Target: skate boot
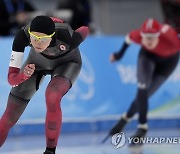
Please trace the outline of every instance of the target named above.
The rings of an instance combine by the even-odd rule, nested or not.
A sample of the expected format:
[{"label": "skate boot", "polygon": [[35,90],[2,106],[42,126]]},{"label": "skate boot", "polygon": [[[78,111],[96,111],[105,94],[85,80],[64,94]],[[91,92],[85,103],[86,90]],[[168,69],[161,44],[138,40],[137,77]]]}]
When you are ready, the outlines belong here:
[{"label": "skate boot", "polygon": [[129,121],[124,114],[114,127],[110,130],[109,135],[112,136],[117,133],[121,133],[119,132],[123,131],[124,128]]},{"label": "skate boot", "polygon": [[46,150],[43,154],[55,154],[55,152],[50,151]]},{"label": "skate boot", "polygon": [[131,135],[131,143],[129,145],[130,147],[137,146],[142,146],[143,142],[143,138],[146,136],[148,129],[147,127],[138,127],[137,131],[136,132],[132,137]]},{"label": "skate boot", "polygon": [[123,130],[125,126],[125,125],[131,120],[127,118],[125,114],[124,114],[114,127],[110,130],[108,134],[102,141],[102,143],[105,143],[109,137],[115,135],[113,134],[119,133]]}]

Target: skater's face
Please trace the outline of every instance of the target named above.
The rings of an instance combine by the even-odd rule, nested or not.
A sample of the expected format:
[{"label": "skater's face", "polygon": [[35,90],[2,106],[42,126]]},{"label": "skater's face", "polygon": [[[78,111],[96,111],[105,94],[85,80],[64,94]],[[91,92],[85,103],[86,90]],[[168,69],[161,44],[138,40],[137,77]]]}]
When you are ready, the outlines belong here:
[{"label": "skater's face", "polygon": [[28,31],[30,35],[30,39],[31,43],[34,48],[36,52],[41,52],[45,50],[49,45],[52,39],[52,36],[56,33],[54,33],[50,35],[48,35],[43,33],[37,32],[32,31],[31,33],[29,29]]},{"label": "skater's face", "polygon": [[146,36],[142,37],[142,42],[143,46],[144,46],[148,49],[152,50],[152,49],[156,48],[159,42],[159,37],[153,37]]}]

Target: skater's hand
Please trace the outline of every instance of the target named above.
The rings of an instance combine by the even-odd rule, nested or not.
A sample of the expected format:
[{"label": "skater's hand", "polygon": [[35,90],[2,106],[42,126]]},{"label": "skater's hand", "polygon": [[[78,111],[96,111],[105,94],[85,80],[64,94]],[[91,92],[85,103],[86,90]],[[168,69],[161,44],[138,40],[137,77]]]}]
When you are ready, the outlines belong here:
[{"label": "skater's hand", "polygon": [[23,71],[24,72],[20,72],[20,69],[15,67],[9,67],[8,76],[8,81],[10,85],[14,87],[17,86],[31,77],[31,76],[34,72],[35,68],[35,65],[33,64],[29,64],[27,65],[26,65]]},{"label": "skater's hand", "polygon": [[110,62],[112,63],[116,61],[116,59],[114,55],[115,54],[111,54],[109,58]]},{"label": "skater's hand", "polygon": [[33,64],[29,64],[25,66],[24,71],[25,72],[23,72],[26,77],[28,78],[33,74],[35,69],[35,65]]},{"label": "skater's hand", "polygon": [[112,54],[111,54],[109,58],[110,62],[112,63],[118,60],[122,59],[123,55],[123,52],[116,52]]}]

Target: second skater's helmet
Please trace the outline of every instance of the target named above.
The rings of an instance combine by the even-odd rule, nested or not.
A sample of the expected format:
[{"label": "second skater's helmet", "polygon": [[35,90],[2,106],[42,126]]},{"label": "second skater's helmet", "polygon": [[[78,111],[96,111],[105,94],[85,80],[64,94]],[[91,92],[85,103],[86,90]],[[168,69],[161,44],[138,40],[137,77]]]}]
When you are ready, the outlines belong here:
[{"label": "second skater's helmet", "polygon": [[141,29],[141,36],[151,36],[158,37],[160,34],[161,27],[162,27],[160,23],[155,19],[150,18],[148,19],[142,24]]}]

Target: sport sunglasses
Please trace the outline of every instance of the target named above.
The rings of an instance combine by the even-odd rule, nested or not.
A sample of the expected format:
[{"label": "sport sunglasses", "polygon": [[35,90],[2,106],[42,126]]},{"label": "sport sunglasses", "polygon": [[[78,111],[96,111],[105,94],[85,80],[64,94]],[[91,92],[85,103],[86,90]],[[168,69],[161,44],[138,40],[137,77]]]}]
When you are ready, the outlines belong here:
[{"label": "sport sunglasses", "polygon": [[42,36],[38,36],[34,34],[31,32],[30,33],[30,28],[28,28],[28,33],[29,33],[31,38],[35,41],[39,41],[44,42],[48,41],[51,37],[52,38],[53,35],[54,37],[55,32],[50,35]]}]

